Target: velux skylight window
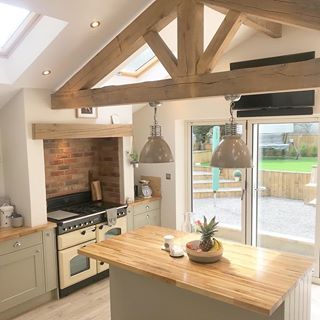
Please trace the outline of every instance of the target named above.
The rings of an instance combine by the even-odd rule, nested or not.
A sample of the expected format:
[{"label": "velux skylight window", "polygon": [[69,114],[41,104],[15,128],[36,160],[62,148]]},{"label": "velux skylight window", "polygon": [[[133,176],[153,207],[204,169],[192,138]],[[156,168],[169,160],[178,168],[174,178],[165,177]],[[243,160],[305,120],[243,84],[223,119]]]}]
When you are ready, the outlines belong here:
[{"label": "velux skylight window", "polygon": [[35,22],[39,15],[29,11],[26,9],[6,4],[0,2],[0,56],[8,56],[14,49],[19,43],[31,28],[31,27]]},{"label": "velux skylight window", "polygon": [[131,60],[120,72],[120,75],[136,77],[138,77],[156,63],[158,60],[153,52],[150,48],[147,48],[138,55]]}]

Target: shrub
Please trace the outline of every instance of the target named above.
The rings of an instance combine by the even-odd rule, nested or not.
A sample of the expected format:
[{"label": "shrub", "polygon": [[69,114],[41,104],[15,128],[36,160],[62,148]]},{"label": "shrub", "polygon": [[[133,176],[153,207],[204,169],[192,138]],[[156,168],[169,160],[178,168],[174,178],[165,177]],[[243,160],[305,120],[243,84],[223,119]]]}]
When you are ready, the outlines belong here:
[{"label": "shrub", "polygon": [[300,149],[300,153],[302,157],[307,157],[308,155],[308,149],[307,145],[303,144]]},{"label": "shrub", "polygon": [[318,147],[316,145],[312,145],[314,146],[311,146],[311,150],[310,153],[312,157],[317,157],[318,155]]}]

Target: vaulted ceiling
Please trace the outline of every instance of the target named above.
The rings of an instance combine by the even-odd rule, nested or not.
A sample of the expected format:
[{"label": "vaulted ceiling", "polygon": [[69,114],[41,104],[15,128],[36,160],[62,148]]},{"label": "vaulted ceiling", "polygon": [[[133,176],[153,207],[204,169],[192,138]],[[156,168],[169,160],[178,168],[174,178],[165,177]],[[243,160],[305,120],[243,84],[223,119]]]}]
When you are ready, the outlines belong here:
[{"label": "vaulted ceiling", "polygon": [[[43,15],[42,24],[37,25],[33,30],[38,33],[35,41],[27,37],[23,41],[18,48],[23,58],[18,59],[19,65],[14,63],[13,59],[0,58],[0,107],[5,104],[21,87],[44,88],[50,89],[53,91],[59,87],[68,79],[116,35],[154,1],[150,0],[89,0],[53,0],[0,0],[1,2],[18,6]],[[216,11],[205,9],[205,30],[204,41],[206,45],[219,26],[224,16]],[[171,31],[177,27],[174,20],[170,25],[162,31],[161,35],[174,53],[176,45],[176,33]],[[237,35],[230,49],[254,34],[253,29],[242,26]],[[101,20],[101,27],[92,30],[88,25],[94,20]],[[119,80],[113,78],[119,69],[108,76],[108,85]],[[52,70],[52,74],[45,77],[40,73],[47,69]],[[6,82],[1,76],[2,72],[10,74]]]}]

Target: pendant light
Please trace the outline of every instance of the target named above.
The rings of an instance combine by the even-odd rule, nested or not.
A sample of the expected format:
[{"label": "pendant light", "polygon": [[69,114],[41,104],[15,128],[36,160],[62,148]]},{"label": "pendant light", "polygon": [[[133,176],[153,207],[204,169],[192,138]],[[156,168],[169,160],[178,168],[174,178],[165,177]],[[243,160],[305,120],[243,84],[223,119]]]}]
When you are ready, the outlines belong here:
[{"label": "pendant light", "polygon": [[158,123],[157,118],[157,108],[162,105],[159,101],[149,102],[150,107],[154,108],[154,123],[151,127],[151,134],[148,138],[148,140],[145,144],[140,154],[140,163],[166,163],[174,161],[172,153],[168,144],[163,138],[161,134],[161,127]]},{"label": "pendant light", "polygon": [[225,126],[226,135],[224,136],[222,140],[213,153],[211,161],[211,166],[221,168],[248,168],[252,167],[252,162],[250,153],[248,147],[237,132],[237,125],[235,122],[233,114],[233,109],[236,101],[240,100],[241,96],[237,95],[229,95],[224,98],[230,102],[230,123],[226,123]]}]

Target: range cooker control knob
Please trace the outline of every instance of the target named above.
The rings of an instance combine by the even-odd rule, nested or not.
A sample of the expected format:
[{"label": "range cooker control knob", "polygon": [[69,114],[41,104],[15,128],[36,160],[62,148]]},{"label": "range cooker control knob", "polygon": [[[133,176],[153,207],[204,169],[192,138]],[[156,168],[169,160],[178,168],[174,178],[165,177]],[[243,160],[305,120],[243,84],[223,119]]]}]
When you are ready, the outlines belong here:
[{"label": "range cooker control knob", "polygon": [[83,223],[81,223],[80,222],[79,227],[82,227],[83,225]]},{"label": "range cooker control knob", "polygon": [[90,221],[91,224],[95,223],[93,222],[95,221]]},{"label": "range cooker control knob", "polygon": [[85,222],[85,225],[88,225],[89,223],[90,222]]},{"label": "range cooker control knob", "polygon": [[69,229],[67,228],[63,228],[63,231],[67,231]]},{"label": "range cooker control knob", "polygon": [[69,230],[72,230],[74,228],[71,226],[70,225]]}]

